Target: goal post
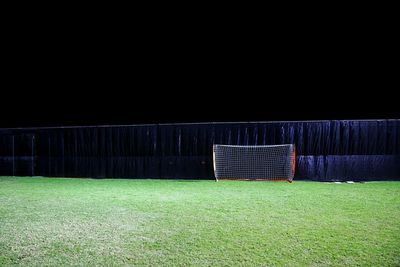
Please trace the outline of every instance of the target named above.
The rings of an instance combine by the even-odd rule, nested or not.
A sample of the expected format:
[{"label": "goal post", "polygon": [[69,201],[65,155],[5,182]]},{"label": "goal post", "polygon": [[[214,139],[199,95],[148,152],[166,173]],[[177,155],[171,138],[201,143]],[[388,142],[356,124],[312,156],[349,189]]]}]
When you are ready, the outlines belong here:
[{"label": "goal post", "polygon": [[295,171],[295,164],[296,156],[294,144],[270,145],[257,145],[249,146],[213,144],[213,164],[215,177],[217,181],[220,179],[247,180],[285,180],[292,182]]}]

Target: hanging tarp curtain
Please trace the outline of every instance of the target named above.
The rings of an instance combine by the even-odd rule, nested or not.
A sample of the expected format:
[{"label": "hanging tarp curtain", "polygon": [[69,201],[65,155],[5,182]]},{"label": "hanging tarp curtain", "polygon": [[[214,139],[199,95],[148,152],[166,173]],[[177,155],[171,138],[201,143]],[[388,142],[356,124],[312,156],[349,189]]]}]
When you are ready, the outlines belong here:
[{"label": "hanging tarp curtain", "polygon": [[57,176],[75,177],[144,178],[170,178],[213,179],[212,156],[212,144],[263,145],[292,143],[296,144],[297,158],[295,179],[308,179],[324,181],[335,180],[365,180],[400,179],[400,120],[371,120],[369,121],[334,121],[234,123],[171,124],[116,126],[22,129],[0,129],[0,175]]}]

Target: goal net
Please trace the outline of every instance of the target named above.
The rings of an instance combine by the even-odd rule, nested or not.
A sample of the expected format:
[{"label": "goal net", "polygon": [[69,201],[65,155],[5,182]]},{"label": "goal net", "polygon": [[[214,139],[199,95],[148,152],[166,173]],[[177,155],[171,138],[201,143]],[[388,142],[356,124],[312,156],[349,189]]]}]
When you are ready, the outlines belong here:
[{"label": "goal net", "polygon": [[293,180],[295,168],[295,144],[271,145],[251,146],[229,145],[214,144],[213,147],[214,169],[216,179],[232,179],[255,180],[287,180],[291,182]]}]

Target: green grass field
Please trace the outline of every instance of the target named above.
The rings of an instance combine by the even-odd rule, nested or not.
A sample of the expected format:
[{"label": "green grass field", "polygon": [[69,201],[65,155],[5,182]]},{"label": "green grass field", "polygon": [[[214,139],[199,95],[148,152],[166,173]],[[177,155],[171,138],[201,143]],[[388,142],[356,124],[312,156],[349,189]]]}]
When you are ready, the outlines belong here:
[{"label": "green grass field", "polygon": [[283,182],[207,181],[151,180],[35,178],[0,177],[0,266],[18,265],[25,266],[236,266],[400,266],[400,182],[375,182],[359,184],[340,184],[296,181],[292,184]]}]

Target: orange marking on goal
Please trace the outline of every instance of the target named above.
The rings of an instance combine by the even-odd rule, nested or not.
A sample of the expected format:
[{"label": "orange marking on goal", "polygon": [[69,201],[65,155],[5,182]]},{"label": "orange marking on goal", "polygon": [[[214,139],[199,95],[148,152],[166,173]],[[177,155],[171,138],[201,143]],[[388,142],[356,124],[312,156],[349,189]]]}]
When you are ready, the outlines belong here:
[{"label": "orange marking on goal", "polygon": [[296,158],[296,149],[294,145],[293,155],[292,164],[292,169],[293,179],[295,174]]}]

